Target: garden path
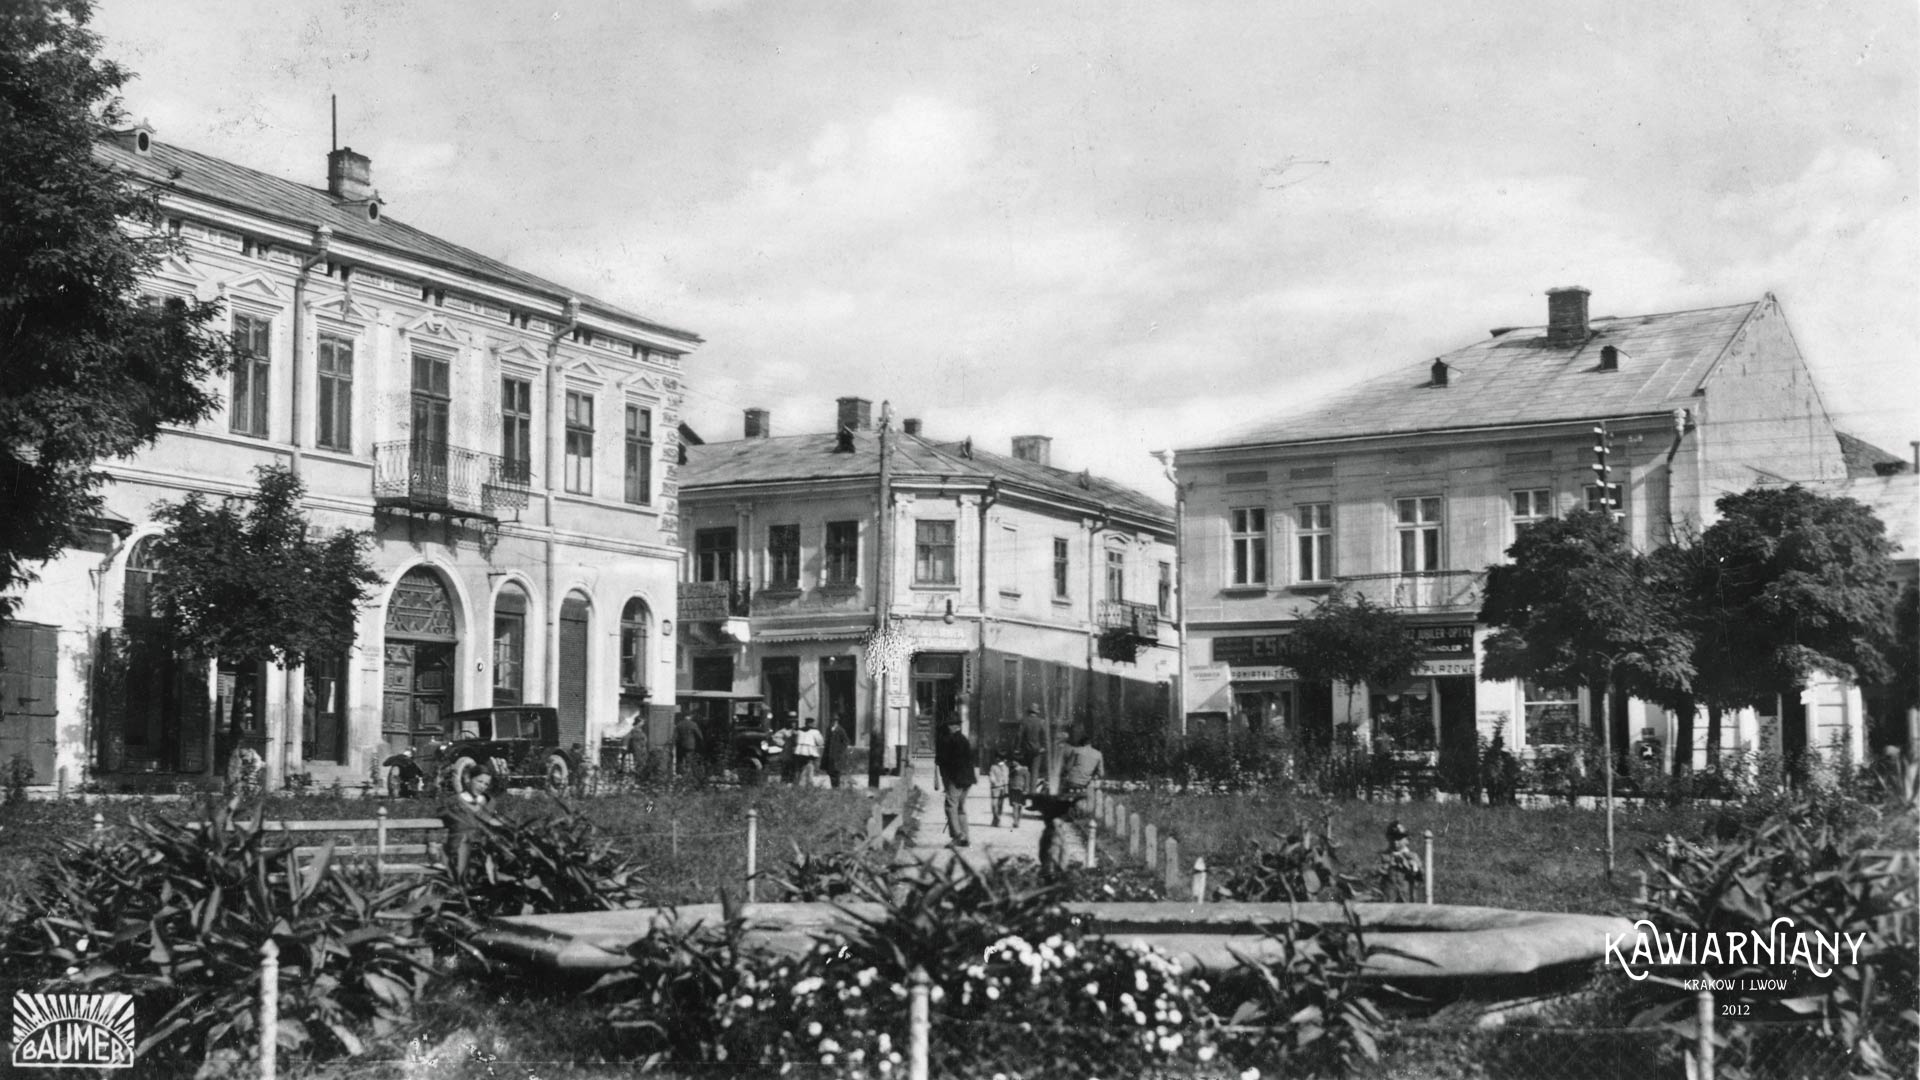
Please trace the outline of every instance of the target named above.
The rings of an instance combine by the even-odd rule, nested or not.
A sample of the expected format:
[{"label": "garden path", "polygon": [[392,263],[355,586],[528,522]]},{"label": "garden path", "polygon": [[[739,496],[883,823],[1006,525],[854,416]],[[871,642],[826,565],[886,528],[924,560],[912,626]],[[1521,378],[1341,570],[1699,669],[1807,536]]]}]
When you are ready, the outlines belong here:
[{"label": "garden path", "polygon": [[[960,855],[977,867],[998,858],[1014,856],[1037,859],[1043,825],[1038,815],[1026,813],[1018,825],[1013,825],[1011,806],[1005,809],[1000,827],[993,827],[990,795],[984,780],[970,789],[966,807],[970,843],[966,848],[953,848],[947,831],[944,807],[945,793],[930,769],[914,771],[912,781],[923,792],[917,830],[907,848],[912,854],[937,861]],[[1083,826],[1068,830],[1069,861],[1079,866],[1086,861]],[[1113,850],[1104,834],[1096,839],[1097,857],[1103,864],[1109,858],[1097,852]]]}]

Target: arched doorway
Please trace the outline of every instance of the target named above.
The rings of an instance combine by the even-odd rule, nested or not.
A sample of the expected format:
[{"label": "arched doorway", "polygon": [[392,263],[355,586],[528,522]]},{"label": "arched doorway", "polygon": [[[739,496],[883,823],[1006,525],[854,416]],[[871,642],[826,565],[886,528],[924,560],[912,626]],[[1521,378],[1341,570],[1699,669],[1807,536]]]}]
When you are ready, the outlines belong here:
[{"label": "arched doorway", "polygon": [[510,582],[502,586],[495,599],[493,629],[493,680],[492,703],[497,706],[525,704],[525,664],[528,605],[527,593],[516,583]]},{"label": "arched doorway", "polygon": [[452,596],[437,572],[418,566],[401,577],[389,599],[384,638],[385,671],[382,728],[383,739],[395,750],[438,736],[443,732],[443,716],[453,709],[453,654],[457,641]]},{"label": "arched doorway", "polygon": [[107,771],[146,772],[198,772],[206,769],[208,733],[204,669],[198,674],[169,646],[154,605],[151,592],[156,578],[164,572],[154,554],[155,536],[141,538],[131,547],[125,567],[122,628],[108,633],[107,648],[102,650],[103,676],[95,706],[103,722],[101,765]]},{"label": "arched doorway", "polygon": [[651,661],[649,633],[651,614],[647,604],[638,596],[628,601],[622,611],[620,629],[619,699],[620,705],[619,727],[625,729],[631,727],[647,731],[647,707],[652,692],[648,682]]},{"label": "arched doorway", "polygon": [[556,705],[559,716],[559,740],[563,746],[584,746],[588,705],[589,671],[588,655],[591,605],[585,594],[576,592],[567,596],[561,608],[559,623],[559,681]]}]

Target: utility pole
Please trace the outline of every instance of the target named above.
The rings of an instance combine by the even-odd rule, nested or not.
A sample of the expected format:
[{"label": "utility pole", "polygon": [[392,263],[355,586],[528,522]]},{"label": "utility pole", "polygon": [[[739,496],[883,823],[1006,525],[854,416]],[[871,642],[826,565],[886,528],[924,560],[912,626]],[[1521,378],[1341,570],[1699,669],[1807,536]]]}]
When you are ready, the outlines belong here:
[{"label": "utility pole", "polygon": [[[1603,732],[1606,848],[1605,868],[1607,881],[1613,881],[1615,865],[1614,741],[1611,714],[1611,698],[1614,664],[1610,657],[1598,695],[1599,717]],[[1595,461],[1593,465],[1600,494],[1600,504],[1611,520],[1618,520],[1610,479],[1611,436],[1604,422],[1593,427]]]},{"label": "utility pole", "polygon": [[[883,400],[877,431],[878,463],[878,508],[876,528],[875,613],[875,634],[884,638],[888,631],[893,588],[892,515],[892,470],[890,436],[890,401]],[[891,686],[893,661],[890,654],[887,664],[879,674],[880,699],[876,714],[884,745],[892,745],[892,726]]]}]

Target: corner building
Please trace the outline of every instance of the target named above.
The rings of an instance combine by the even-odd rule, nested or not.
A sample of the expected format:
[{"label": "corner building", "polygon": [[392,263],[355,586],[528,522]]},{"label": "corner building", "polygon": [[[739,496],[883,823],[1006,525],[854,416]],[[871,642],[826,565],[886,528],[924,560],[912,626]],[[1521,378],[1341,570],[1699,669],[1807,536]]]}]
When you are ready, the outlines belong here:
[{"label": "corner building", "polygon": [[1082,723],[1111,753],[1161,740],[1175,714],[1174,550],[1172,508],[1107,479],[1051,467],[1049,437],[1015,437],[1011,456],[923,436],[916,418],[894,431],[874,423],[870,401],[839,398],[833,431],[776,437],[768,410],[746,410],[743,439],[689,446],[682,493],[687,576],[682,588],[681,670],[685,689],[761,694],[773,714],[840,724],[858,748],[868,748],[877,733],[890,769],[907,756],[930,757],[938,724],[959,717],[982,755],[1011,733],[1028,706],[1041,706],[1058,724]]},{"label": "corner building", "polygon": [[[373,779],[387,753],[442,733],[446,712],[495,704],[554,704],[561,714],[561,744],[593,748],[607,729],[671,716],[679,524],[676,518],[677,431],[684,360],[701,338],[589,297],[408,226],[386,214],[365,157],[345,148],[328,155],[327,187],[310,187],[155,140],[144,126],[101,142],[99,156],[137,178],[164,184],[160,203],[182,246],[145,284],[152,297],[222,298],[240,360],[214,389],[222,405],[199,426],[166,430],[149,452],[105,464],[107,509],[84,545],[51,562],[28,590],[0,655],[9,681],[33,688],[30,710],[0,723],[0,759],[25,751],[40,786],[95,780],[110,789],[165,786],[218,772],[241,746],[260,752],[276,787],[284,775],[307,772],[317,784]],[[169,653],[154,630],[148,586],[167,569],[152,559],[153,506],[199,492],[211,499],[252,491],[256,465],[290,466],[308,487],[304,509],[320,528],[368,530],[381,586],[360,614],[352,649],[293,668],[215,661],[201,667]]]},{"label": "corner building", "polygon": [[[1476,624],[1488,566],[1502,562],[1521,525],[1579,507],[1615,509],[1638,550],[1664,543],[1675,530],[1711,524],[1716,498],[1760,484],[1798,483],[1841,494],[1849,477],[1840,442],[1775,298],[1705,310],[1590,319],[1585,288],[1549,289],[1545,326],[1497,328],[1484,340],[1358,384],[1303,415],[1267,422],[1218,443],[1180,450],[1175,461],[1183,491],[1190,713],[1298,727],[1310,741],[1327,742],[1350,714],[1363,741],[1385,734],[1397,749],[1429,750],[1446,773],[1496,732],[1523,754],[1563,745],[1580,726],[1599,723],[1587,695],[1478,679],[1485,630]],[[1393,687],[1303,684],[1273,659],[1279,641],[1316,603],[1340,588],[1401,612],[1424,642],[1422,665],[1410,681]],[[1728,751],[1778,738],[1786,751],[1842,745],[1857,760],[1862,747],[1859,690],[1827,680],[1771,707],[1730,718],[1721,744]],[[1616,746],[1629,746],[1651,727],[1667,759],[1706,765],[1706,723],[1617,697],[1611,722]],[[1594,466],[1597,424],[1611,435],[1609,489],[1601,488]]]}]

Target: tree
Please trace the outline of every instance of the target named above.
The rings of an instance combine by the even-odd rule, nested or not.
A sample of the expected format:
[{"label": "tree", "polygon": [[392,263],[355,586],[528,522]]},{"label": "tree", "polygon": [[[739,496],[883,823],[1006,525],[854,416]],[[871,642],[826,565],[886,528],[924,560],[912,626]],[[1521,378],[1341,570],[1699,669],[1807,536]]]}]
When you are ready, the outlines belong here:
[{"label": "tree", "polygon": [[160,230],[154,187],[117,172],[94,155],[99,137],[124,118],[114,94],[130,75],[97,55],[100,39],[87,28],[92,6],[85,0],[0,0],[0,502],[0,622],[18,603],[10,594],[34,579],[34,567],[71,545],[101,506],[97,462],[130,454],[152,443],[163,425],[193,423],[218,404],[206,386],[226,365],[230,347],[215,327],[219,305],[174,299],[159,303],[142,302],[139,283],[174,241]]},{"label": "tree", "polygon": [[1490,680],[1527,680],[1560,690],[1587,689],[1596,700],[1598,723],[1608,723],[1608,693],[1617,686],[1645,694],[1656,687],[1683,693],[1692,681],[1691,642],[1671,594],[1655,587],[1649,561],[1630,550],[1623,528],[1608,515],[1578,509],[1564,518],[1545,520],[1523,528],[1507,552],[1511,563],[1490,567],[1480,621],[1496,629],[1486,638],[1482,678]]},{"label": "tree", "polygon": [[1860,683],[1887,680],[1886,647],[1894,632],[1895,592],[1884,525],[1867,506],[1847,497],[1825,496],[1794,484],[1725,495],[1715,503],[1721,518],[1699,535],[1667,545],[1655,555],[1662,580],[1683,599],[1692,642],[1693,696],[1709,706],[1709,750],[1718,749],[1718,711],[1769,703],[1776,695],[1795,693],[1820,673]]},{"label": "tree", "polygon": [[[1293,670],[1299,679],[1309,682],[1342,682],[1350,685],[1363,683],[1376,688],[1391,687],[1409,678],[1419,663],[1419,646],[1402,618],[1396,612],[1341,590],[1329,595],[1280,642],[1279,661]],[[1347,723],[1352,726],[1352,700],[1349,696]]]},{"label": "tree", "polygon": [[[156,506],[155,517],[170,526],[155,545],[155,557],[164,572],[156,576],[153,587],[154,606],[173,648],[196,658],[300,666],[308,656],[342,655],[353,643],[355,614],[381,579],[364,560],[369,534],[344,530],[319,537],[299,507],[305,486],[290,470],[276,465],[257,468],[258,493],[252,497],[230,496],[214,507],[197,491],[179,503]],[[237,710],[227,739],[239,736]]]}]

